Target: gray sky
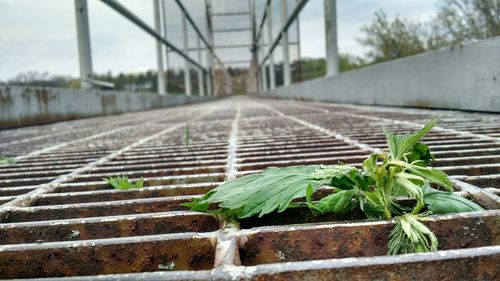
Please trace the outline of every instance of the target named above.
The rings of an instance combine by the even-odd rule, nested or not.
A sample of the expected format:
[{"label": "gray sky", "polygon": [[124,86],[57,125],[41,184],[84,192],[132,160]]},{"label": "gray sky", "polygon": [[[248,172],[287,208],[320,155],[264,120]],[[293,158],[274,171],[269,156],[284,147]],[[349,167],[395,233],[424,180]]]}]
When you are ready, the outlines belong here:
[{"label": "gray sky", "polygon": [[[53,74],[78,76],[78,63],[74,4],[74,0],[0,0],[0,80],[5,80],[15,77],[19,72],[36,71],[47,71]],[[156,60],[155,41],[138,28],[98,0],[89,0],[91,39],[94,71],[101,74],[110,71],[114,73],[143,71],[155,68]],[[437,0],[337,0],[338,24],[338,41],[340,52],[356,55],[363,55],[366,51],[355,39],[362,36],[359,30],[362,25],[372,22],[374,12],[383,8],[390,18],[400,15],[408,18],[426,20],[436,13]],[[301,14],[300,21],[301,51],[303,57],[324,57],[323,0],[310,0]],[[168,38],[177,46],[181,47],[180,13],[173,0],[166,0],[167,6]],[[127,7],[149,24],[153,25],[152,0],[119,0]],[[215,34],[216,44],[230,44],[249,43],[250,33],[229,34]],[[203,9],[204,0],[182,0],[185,5],[201,27],[204,28]],[[237,11],[243,9],[248,0],[214,0],[214,10]],[[248,26],[248,18],[219,19],[214,20],[215,28],[243,27]],[[249,58],[249,52],[246,48],[218,52],[222,60],[245,60]],[[278,30],[280,21],[279,8],[279,1],[273,1],[274,8],[273,17],[274,29]],[[170,55],[171,66],[178,67],[182,62],[177,55]],[[189,29],[190,46],[196,47],[196,41],[193,30]],[[265,0],[257,0],[259,15]],[[297,48],[293,47],[291,51],[292,58],[297,58]],[[291,40],[296,40],[296,32],[292,32]],[[289,0],[290,11],[295,0]],[[280,59],[279,48],[276,53],[276,60]],[[190,55],[196,58],[196,52]]]}]

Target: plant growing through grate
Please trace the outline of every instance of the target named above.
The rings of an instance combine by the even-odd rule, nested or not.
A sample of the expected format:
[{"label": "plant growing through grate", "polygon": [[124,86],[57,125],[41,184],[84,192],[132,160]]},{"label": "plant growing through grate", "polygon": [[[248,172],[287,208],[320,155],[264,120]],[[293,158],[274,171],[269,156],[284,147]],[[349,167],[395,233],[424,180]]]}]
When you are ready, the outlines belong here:
[{"label": "plant growing through grate", "polygon": [[186,123],[184,131],[184,145],[187,150],[189,148],[190,138],[190,132],[189,123]]},{"label": "plant growing through grate", "polygon": [[[282,212],[290,208],[309,208],[314,215],[329,213],[349,213],[356,209],[361,210],[370,219],[395,219],[395,225],[389,236],[388,254],[396,254],[437,251],[438,239],[421,221],[432,220],[426,216],[430,214],[443,214],[484,210],[480,206],[452,192],[452,184],[447,175],[438,169],[426,167],[435,161],[428,147],[420,141],[438,122],[439,118],[433,118],[420,131],[406,135],[395,135],[384,128],[389,151],[371,154],[363,163],[361,169],[348,165],[325,166],[321,165],[297,166],[282,168],[271,167],[260,173],[248,175],[226,182],[203,196],[183,205],[197,211],[218,213],[230,220],[237,220],[257,215],[261,217],[272,212]],[[334,188],[335,192],[317,201],[312,200],[314,194],[323,184]],[[396,199],[402,197],[410,199],[412,204],[406,206]],[[294,200],[306,197],[305,202],[298,202]],[[431,184],[439,187],[445,191],[434,189]],[[217,204],[214,209],[210,204]]]},{"label": "plant growing through grate", "polygon": [[134,183],[133,183],[125,176],[117,176],[119,177],[115,177],[103,178],[103,180],[104,180],[115,189],[128,190],[126,189],[137,188],[143,188],[144,184],[144,180],[143,177],[142,177]]},{"label": "plant growing through grate", "polygon": [[0,156],[0,165],[11,165],[15,163],[15,160],[14,159],[10,157]]}]

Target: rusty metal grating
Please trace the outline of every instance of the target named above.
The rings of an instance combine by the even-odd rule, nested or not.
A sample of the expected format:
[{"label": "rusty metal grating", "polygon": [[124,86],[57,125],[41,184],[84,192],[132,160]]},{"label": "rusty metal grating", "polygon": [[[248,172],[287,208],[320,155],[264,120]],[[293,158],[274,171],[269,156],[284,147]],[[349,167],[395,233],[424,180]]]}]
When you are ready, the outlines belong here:
[{"label": "rusty metal grating", "polygon": [[[209,103],[109,117],[95,118],[1,131],[0,155],[16,156],[16,164],[0,167],[0,278],[19,278],[72,276],[72,280],[94,280],[98,274],[101,280],[171,279],[178,280],[284,280],[295,279],[318,280],[500,280],[500,274],[500,139],[500,119],[498,115],[460,112],[325,104],[320,103],[233,98]],[[179,204],[208,191],[227,179],[258,171],[267,167],[306,164],[336,164],[340,161],[357,165],[373,150],[385,148],[381,124],[399,133],[413,131],[434,115],[443,115],[443,121],[425,139],[439,160],[435,165],[453,176],[456,192],[485,207],[487,211],[463,214],[434,216],[435,221],[428,223],[440,241],[440,251],[435,253],[385,256],[391,223],[384,221],[352,220],[337,216],[314,217],[299,210],[292,210],[279,215],[267,215],[261,220],[243,220],[240,229],[212,215],[188,211]],[[123,191],[109,189],[102,177],[124,175],[134,178],[145,177],[147,188]],[[189,148],[184,145],[184,132],[187,122],[191,131]]]}]

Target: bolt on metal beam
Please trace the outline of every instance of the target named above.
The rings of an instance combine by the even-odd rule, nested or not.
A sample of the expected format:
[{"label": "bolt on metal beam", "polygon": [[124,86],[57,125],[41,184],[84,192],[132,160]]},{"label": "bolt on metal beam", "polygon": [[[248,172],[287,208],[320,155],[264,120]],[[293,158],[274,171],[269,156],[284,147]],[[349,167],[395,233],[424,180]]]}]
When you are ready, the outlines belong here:
[{"label": "bolt on metal beam", "polygon": [[77,33],[78,45],[79,57],[80,73],[81,89],[86,90],[92,89],[92,83],[89,81],[93,80],[92,59],[91,52],[90,33],[89,28],[88,15],[87,0],[75,0],[76,21]]},{"label": "bolt on metal beam", "polygon": [[[163,96],[166,92],[166,85],[164,69],[163,64],[163,48],[161,40],[156,39],[157,62],[158,69],[157,74],[158,94]],[[161,28],[160,11],[160,5],[159,0],[154,0],[153,5],[154,3],[154,11],[155,29],[157,33],[162,34]]]},{"label": "bolt on metal beam", "polygon": [[335,75],[339,73],[338,47],[337,42],[337,30],[336,7],[336,0],[324,0],[325,26],[326,57],[327,72],[327,76]]}]

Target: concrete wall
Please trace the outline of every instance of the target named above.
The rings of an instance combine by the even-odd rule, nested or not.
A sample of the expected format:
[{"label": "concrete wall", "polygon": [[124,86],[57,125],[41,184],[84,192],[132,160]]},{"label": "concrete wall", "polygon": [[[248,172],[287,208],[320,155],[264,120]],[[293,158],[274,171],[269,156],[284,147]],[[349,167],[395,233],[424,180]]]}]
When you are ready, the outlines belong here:
[{"label": "concrete wall", "polygon": [[500,112],[500,36],[491,39],[455,48],[422,54],[378,64],[358,70],[346,72],[337,76],[316,79],[294,84],[290,86],[277,88],[261,95],[265,97],[288,98],[298,98],[308,100],[374,105],[425,107],[481,111]]},{"label": "concrete wall", "polygon": [[197,102],[212,100],[213,97],[188,96],[180,95],[167,95],[163,96],[148,94],[129,93],[109,91],[86,91],[56,88],[19,87],[17,86],[0,86],[0,128],[5,128],[47,123],[57,121],[67,120],[79,118],[114,114],[180,105]]}]

